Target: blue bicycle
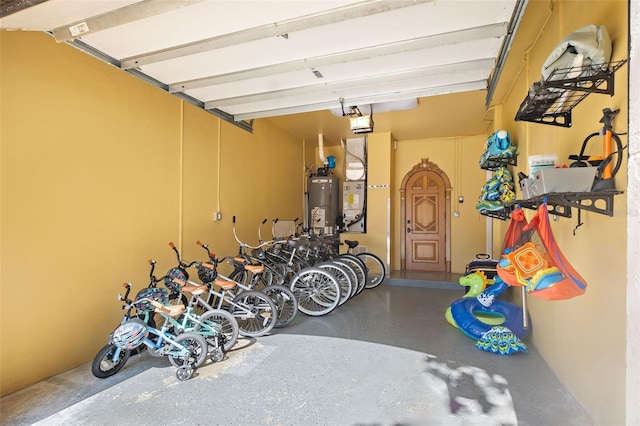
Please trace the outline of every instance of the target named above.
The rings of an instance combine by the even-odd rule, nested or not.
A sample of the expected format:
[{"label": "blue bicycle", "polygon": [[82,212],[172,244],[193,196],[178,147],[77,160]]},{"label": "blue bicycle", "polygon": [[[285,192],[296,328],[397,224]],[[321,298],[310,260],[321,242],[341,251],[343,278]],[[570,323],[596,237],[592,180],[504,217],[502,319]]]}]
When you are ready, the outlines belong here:
[{"label": "blue bicycle", "polygon": [[[99,350],[92,363],[92,374],[99,379],[109,377],[120,371],[129,358],[132,352],[138,353],[144,348],[151,356],[166,356],[172,365],[177,368],[176,377],[180,380],[186,380],[192,377],[196,369],[204,363],[208,352],[208,344],[203,336],[194,332],[187,332],[175,335],[170,331],[173,318],[180,317],[185,309],[184,305],[165,305],[163,298],[164,292],[156,288],[158,294],[151,298],[148,291],[141,291],[133,302],[128,297],[131,287],[131,283],[125,283],[126,292],[124,296],[118,294],[118,300],[124,301],[125,314],[121,323],[110,335],[109,343]],[[154,313],[160,314],[165,320],[159,329],[155,328]]]}]

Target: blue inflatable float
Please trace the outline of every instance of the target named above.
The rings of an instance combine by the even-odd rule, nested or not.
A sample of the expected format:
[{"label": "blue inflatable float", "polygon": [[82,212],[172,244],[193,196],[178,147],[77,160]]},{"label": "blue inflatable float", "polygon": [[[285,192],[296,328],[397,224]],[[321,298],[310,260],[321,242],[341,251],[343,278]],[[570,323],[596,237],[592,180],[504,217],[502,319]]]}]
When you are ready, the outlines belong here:
[{"label": "blue inflatable float", "polygon": [[[464,297],[452,303],[448,314],[460,331],[467,336],[479,342],[480,349],[507,354],[520,350],[526,350],[526,346],[517,339],[524,339],[529,333],[531,328],[524,328],[522,308],[509,302],[501,300],[496,300],[497,296],[504,292],[508,286],[497,276],[495,283],[476,297]],[[505,320],[498,326],[481,320],[478,316],[489,317],[499,317]],[[500,341],[493,341],[493,334],[500,337]],[[516,338],[511,339],[504,337],[512,333]]]}]

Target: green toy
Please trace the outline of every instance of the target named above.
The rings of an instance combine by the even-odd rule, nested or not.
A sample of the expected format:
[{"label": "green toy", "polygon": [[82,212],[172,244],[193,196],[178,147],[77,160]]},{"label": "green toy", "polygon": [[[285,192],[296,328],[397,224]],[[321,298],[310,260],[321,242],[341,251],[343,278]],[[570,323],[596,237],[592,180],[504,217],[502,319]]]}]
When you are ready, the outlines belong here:
[{"label": "green toy", "polygon": [[[476,272],[459,277],[459,284],[464,287],[469,287],[469,290],[464,294],[463,298],[467,298],[476,297],[482,293],[486,289],[488,282],[486,275],[480,271],[476,271]],[[499,316],[481,315],[476,316],[484,323],[492,325],[501,325],[505,319]],[[448,307],[445,312],[445,317],[448,323],[457,328],[458,327],[451,314],[451,307]]]}]

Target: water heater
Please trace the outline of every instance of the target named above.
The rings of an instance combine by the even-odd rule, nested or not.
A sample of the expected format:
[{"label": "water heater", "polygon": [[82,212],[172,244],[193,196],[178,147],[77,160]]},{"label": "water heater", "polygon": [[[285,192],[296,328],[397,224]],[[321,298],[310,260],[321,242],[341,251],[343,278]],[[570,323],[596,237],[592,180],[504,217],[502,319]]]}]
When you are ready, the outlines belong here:
[{"label": "water heater", "polygon": [[339,181],[337,177],[323,176],[310,176],[308,184],[308,204],[309,226],[314,233],[319,235],[323,234],[328,235],[334,234],[336,230],[336,219],[338,215],[339,197]]}]

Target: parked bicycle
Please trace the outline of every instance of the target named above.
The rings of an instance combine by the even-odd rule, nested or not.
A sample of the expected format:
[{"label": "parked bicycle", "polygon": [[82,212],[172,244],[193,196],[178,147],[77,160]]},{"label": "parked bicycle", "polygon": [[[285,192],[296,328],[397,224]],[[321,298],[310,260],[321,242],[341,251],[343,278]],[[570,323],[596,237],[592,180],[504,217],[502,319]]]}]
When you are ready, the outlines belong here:
[{"label": "parked bicycle", "polygon": [[182,286],[187,285],[198,286],[199,284],[188,279],[187,268],[196,267],[199,279],[207,286],[206,297],[196,296],[196,306],[204,310],[222,309],[228,311],[237,321],[239,328],[239,333],[244,336],[257,337],[267,334],[272,330],[277,321],[277,308],[273,301],[266,295],[257,291],[245,291],[239,292],[237,289],[238,283],[223,276],[219,276],[215,263],[198,261],[186,262],[181,259],[179,251],[172,242],[169,246],[175,251],[178,262],[179,269],[183,271],[185,279],[172,279],[173,283]]},{"label": "parked bicycle", "polygon": [[[243,291],[257,290],[268,296],[275,303],[277,310],[277,320],[273,328],[282,328],[289,324],[294,320],[298,310],[297,301],[293,293],[287,287],[280,285],[268,285],[263,278],[265,269],[264,265],[258,265],[252,264],[249,260],[232,256],[228,256],[220,259],[210,251],[208,245],[198,241],[197,244],[203,248],[207,253],[210,262],[217,268],[219,263],[227,261],[231,262],[234,266],[234,270],[227,278],[218,272],[217,277],[221,279],[234,280],[237,284],[237,288]],[[240,280],[236,276],[240,276],[246,284],[242,284]]]},{"label": "parked bicycle", "polygon": [[143,346],[146,347],[148,353],[154,356],[166,356],[172,365],[177,366],[176,377],[180,380],[186,380],[192,377],[196,369],[204,363],[208,352],[207,341],[200,335],[193,332],[187,332],[176,335],[169,331],[171,321],[165,321],[162,327],[158,329],[152,326],[150,312],[156,312],[168,319],[179,316],[184,312],[184,305],[164,305],[161,301],[139,296],[133,301],[128,298],[132,283],[125,283],[126,292],[124,296],[118,294],[118,300],[125,302],[124,306],[125,314],[121,323],[110,335],[109,343],[99,350],[93,360],[91,369],[94,376],[100,378],[110,377],[120,371],[130,357],[131,352]]}]

